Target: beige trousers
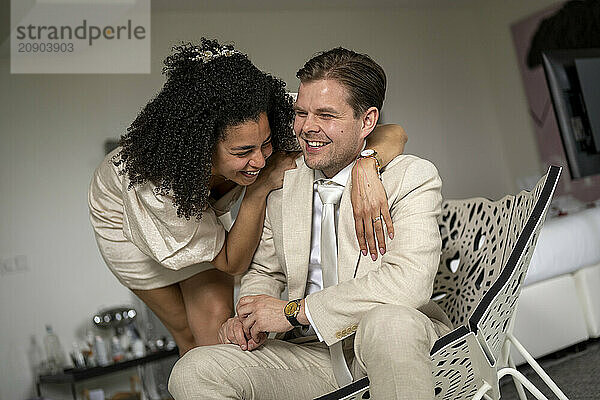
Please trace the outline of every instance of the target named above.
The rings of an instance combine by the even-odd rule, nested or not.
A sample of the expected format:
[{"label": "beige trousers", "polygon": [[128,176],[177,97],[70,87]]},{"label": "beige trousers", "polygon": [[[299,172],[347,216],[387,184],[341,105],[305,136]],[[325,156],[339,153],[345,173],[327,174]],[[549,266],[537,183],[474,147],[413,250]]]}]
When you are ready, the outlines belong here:
[{"label": "beige trousers", "polygon": [[[196,348],[185,354],[174,366],[169,382],[169,389],[175,400],[202,399],[242,399],[246,400],[311,399],[337,389],[327,346],[323,343],[295,344],[278,340],[268,340],[263,346],[251,352],[241,350],[235,345],[219,345]],[[391,399],[430,400],[434,397],[433,382],[429,351],[439,336],[448,332],[449,328],[440,322],[432,320],[417,310],[403,306],[381,305],[370,311],[359,323],[354,344],[354,354],[351,370],[355,379],[368,375],[371,384],[370,389],[371,399],[378,400]]]}]

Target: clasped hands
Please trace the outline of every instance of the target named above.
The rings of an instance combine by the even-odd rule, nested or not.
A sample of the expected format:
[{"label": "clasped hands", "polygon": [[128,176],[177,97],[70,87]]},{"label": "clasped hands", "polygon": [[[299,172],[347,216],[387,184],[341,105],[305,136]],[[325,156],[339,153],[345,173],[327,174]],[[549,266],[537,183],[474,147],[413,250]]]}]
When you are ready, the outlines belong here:
[{"label": "clasped hands", "polygon": [[243,296],[239,301],[236,309],[237,315],[224,322],[219,330],[218,335],[220,343],[227,344],[236,344],[243,350],[247,350],[251,351],[259,347],[266,341],[268,332],[287,332],[293,328],[284,315],[284,309],[287,302],[267,295]]}]

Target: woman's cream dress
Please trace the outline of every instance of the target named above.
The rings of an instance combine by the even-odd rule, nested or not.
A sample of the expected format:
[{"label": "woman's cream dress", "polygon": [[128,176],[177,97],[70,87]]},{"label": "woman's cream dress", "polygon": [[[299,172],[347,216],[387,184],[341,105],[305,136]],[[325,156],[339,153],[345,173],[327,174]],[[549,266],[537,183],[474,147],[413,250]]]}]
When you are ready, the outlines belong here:
[{"label": "woman's cream dress", "polygon": [[170,197],[156,194],[152,183],[137,185],[128,191],[129,180],[126,175],[121,175],[111,160],[121,149],[117,148],[107,156],[95,172],[88,193],[88,201],[91,221],[99,249],[107,265],[120,282],[128,288],[146,290],[167,286],[186,279],[200,272],[214,268],[210,263],[221,250],[225,240],[225,229],[219,217],[228,212],[243,193],[243,187],[236,187],[204,211],[199,222],[194,216],[189,220],[178,217]]}]

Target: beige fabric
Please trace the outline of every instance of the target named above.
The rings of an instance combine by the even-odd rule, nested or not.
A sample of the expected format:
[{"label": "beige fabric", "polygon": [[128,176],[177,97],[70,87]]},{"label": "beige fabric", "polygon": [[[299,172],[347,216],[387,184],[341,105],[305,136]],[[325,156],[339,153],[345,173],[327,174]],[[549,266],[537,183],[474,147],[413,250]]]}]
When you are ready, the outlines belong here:
[{"label": "beige fabric", "polygon": [[157,195],[154,191],[155,186],[150,182],[128,190],[129,180],[125,175],[121,175],[110,159],[121,150],[117,148],[107,156],[95,172],[88,193],[88,201],[91,222],[100,251],[106,263],[121,283],[130,288],[146,290],[166,286],[183,280],[205,270],[214,268],[209,262],[213,260],[222,248],[225,237],[225,230],[218,217],[226,212],[238,199],[244,188],[238,187],[213,204],[203,214],[201,220],[178,218],[170,196]]},{"label": "beige fabric", "polygon": [[[434,166],[429,162],[409,155],[395,157],[382,174],[396,233],[394,240],[387,240],[388,252],[373,263],[369,256],[361,257],[355,234],[350,197],[351,183],[347,185],[341,201],[338,228],[338,284],[307,296],[312,318],[328,346],[343,339],[347,359],[353,360],[353,372],[360,375],[368,371],[373,399],[407,398],[405,399],[433,398],[429,350],[437,338],[450,330],[451,323],[441,309],[430,300],[433,282],[438,265],[441,243],[436,218],[440,211],[441,197],[441,181]],[[294,344],[275,340],[252,352],[242,352],[234,344],[196,349],[186,354],[176,365],[171,375],[170,388],[176,400],[222,398],[267,399],[310,399],[336,388],[327,349],[323,343]],[[310,246],[314,172],[299,158],[297,162],[298,168],[286,172],[283,189],[270,193],[262,238],[249,271],[243,276],[240,295],[265,294],[278,298],[287,284],[290,299],[303,298],[307,277]]]},{"label": "beige fabric", "polygon": [[[222,345],[196,348],[185,354],[175,365],[170,377],[169,390],[176,400],[190,399],[299,400],[311,399],[337,389],[327,346],[323,343],[315,342],[299,345],[279,340],[268,340],[263,346],[253,352],[244,352],[234,345]],[[368,369],[371,382],[371,399],[378,400],[398,399],[423,400],[433,398],[433,380],[428,354],[437,337],[448,332],[448,328],[440,322],[431,320],[415,309],[402,306],[382,305],[370,310],[360,322],[355,343],[356,359],[350,351],[348,359],[356,377],[363,377]],[[394,353],[395,360],[393,364],[381,362]]]},{"label": "beige fabric", "polygon": [[[338,284],[307,296],[311,316],[325,342],[330,345],[353,334],[365,312],[380,304],[398,304],[418,309],[431,318],[451,324],[441,309],[430,300],[434,280],[438,266],[441,244],[437,221],[441,205],[441,182],[436,169],[430,162],[411,155],[400,155],[389,163],[382,175],[396,234],[393,240],[386,239],[387,253],[373,262],[369,256],[361,257],[355,230],[350,197],[351,181],[346,186],[340,205],[338,227]],[[278,297],[287,283],[290,299],[302,298],[305,292],[310,248],[314,171],[308,168],[300,157],[297,161],[297,168],[286,172],[283,189],[270,193],[262,238],[249,270],[242,278],[240,297],[253,294],[265,294]]]}]

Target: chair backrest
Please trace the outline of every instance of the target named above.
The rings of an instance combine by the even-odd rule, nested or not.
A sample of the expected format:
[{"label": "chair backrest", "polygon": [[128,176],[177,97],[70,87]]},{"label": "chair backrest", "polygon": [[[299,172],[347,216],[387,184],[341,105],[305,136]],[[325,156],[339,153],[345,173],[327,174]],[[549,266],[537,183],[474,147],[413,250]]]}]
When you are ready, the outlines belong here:
[{"label": "chair backrest", "polygon": [[443,241],[441,262],[434,286],[434,296],[455,325],[455,329],[437,340],[430,352],[435,383],[435,398],[446,400],[471,400],[484,381],[490,385],[488,395],[494,399],[500,398],[496,365],[530,260],[545,216],[562,168],[552,166],[531,192],[524,191],[515,196],[507,196],[495,202],[483,199],[444,202],[439,222]]},{"label": "chair backrest", "polygon": [[490,287],[500,273],[515,196],[507,196],[497,201],[478,198],[462,200],[447,200],[443,202],[441,215],[438,221],[442,238],[442,251],[432,297],[446,313],[455,327],[465,324],[484,294]]},{"label": "chair backrest", "polygon": [[509,195],[497,201],[492,201],[482,198],[443,201],[442,212],[438,221],[442,238],[442,251],[439,268],[435,279],[432,297],[446,313],[456,328],[467,323],[481,300],[504,270],[508,259],[514,248],[520,235],[540,196],[544,185],[553,171],[557,181],[560,167],[551,167],[549,171],[541,180],[531,193],[525,191],[516,196]]},{"label": "chair backrest", "polygon": [[531,192],[523,191],[516,196],[512,218],[506,242],[507,246],[505,252],[502,271],[492,286],[485,294],[470,317],[469,322],[470,330],[476,334],[485,352],[491,360],[498,360],[508,331],[508,326],[515,310],[516,306],[535,246],[561,172],[561,167],[551,166],[547,174],[542,178]]}]

